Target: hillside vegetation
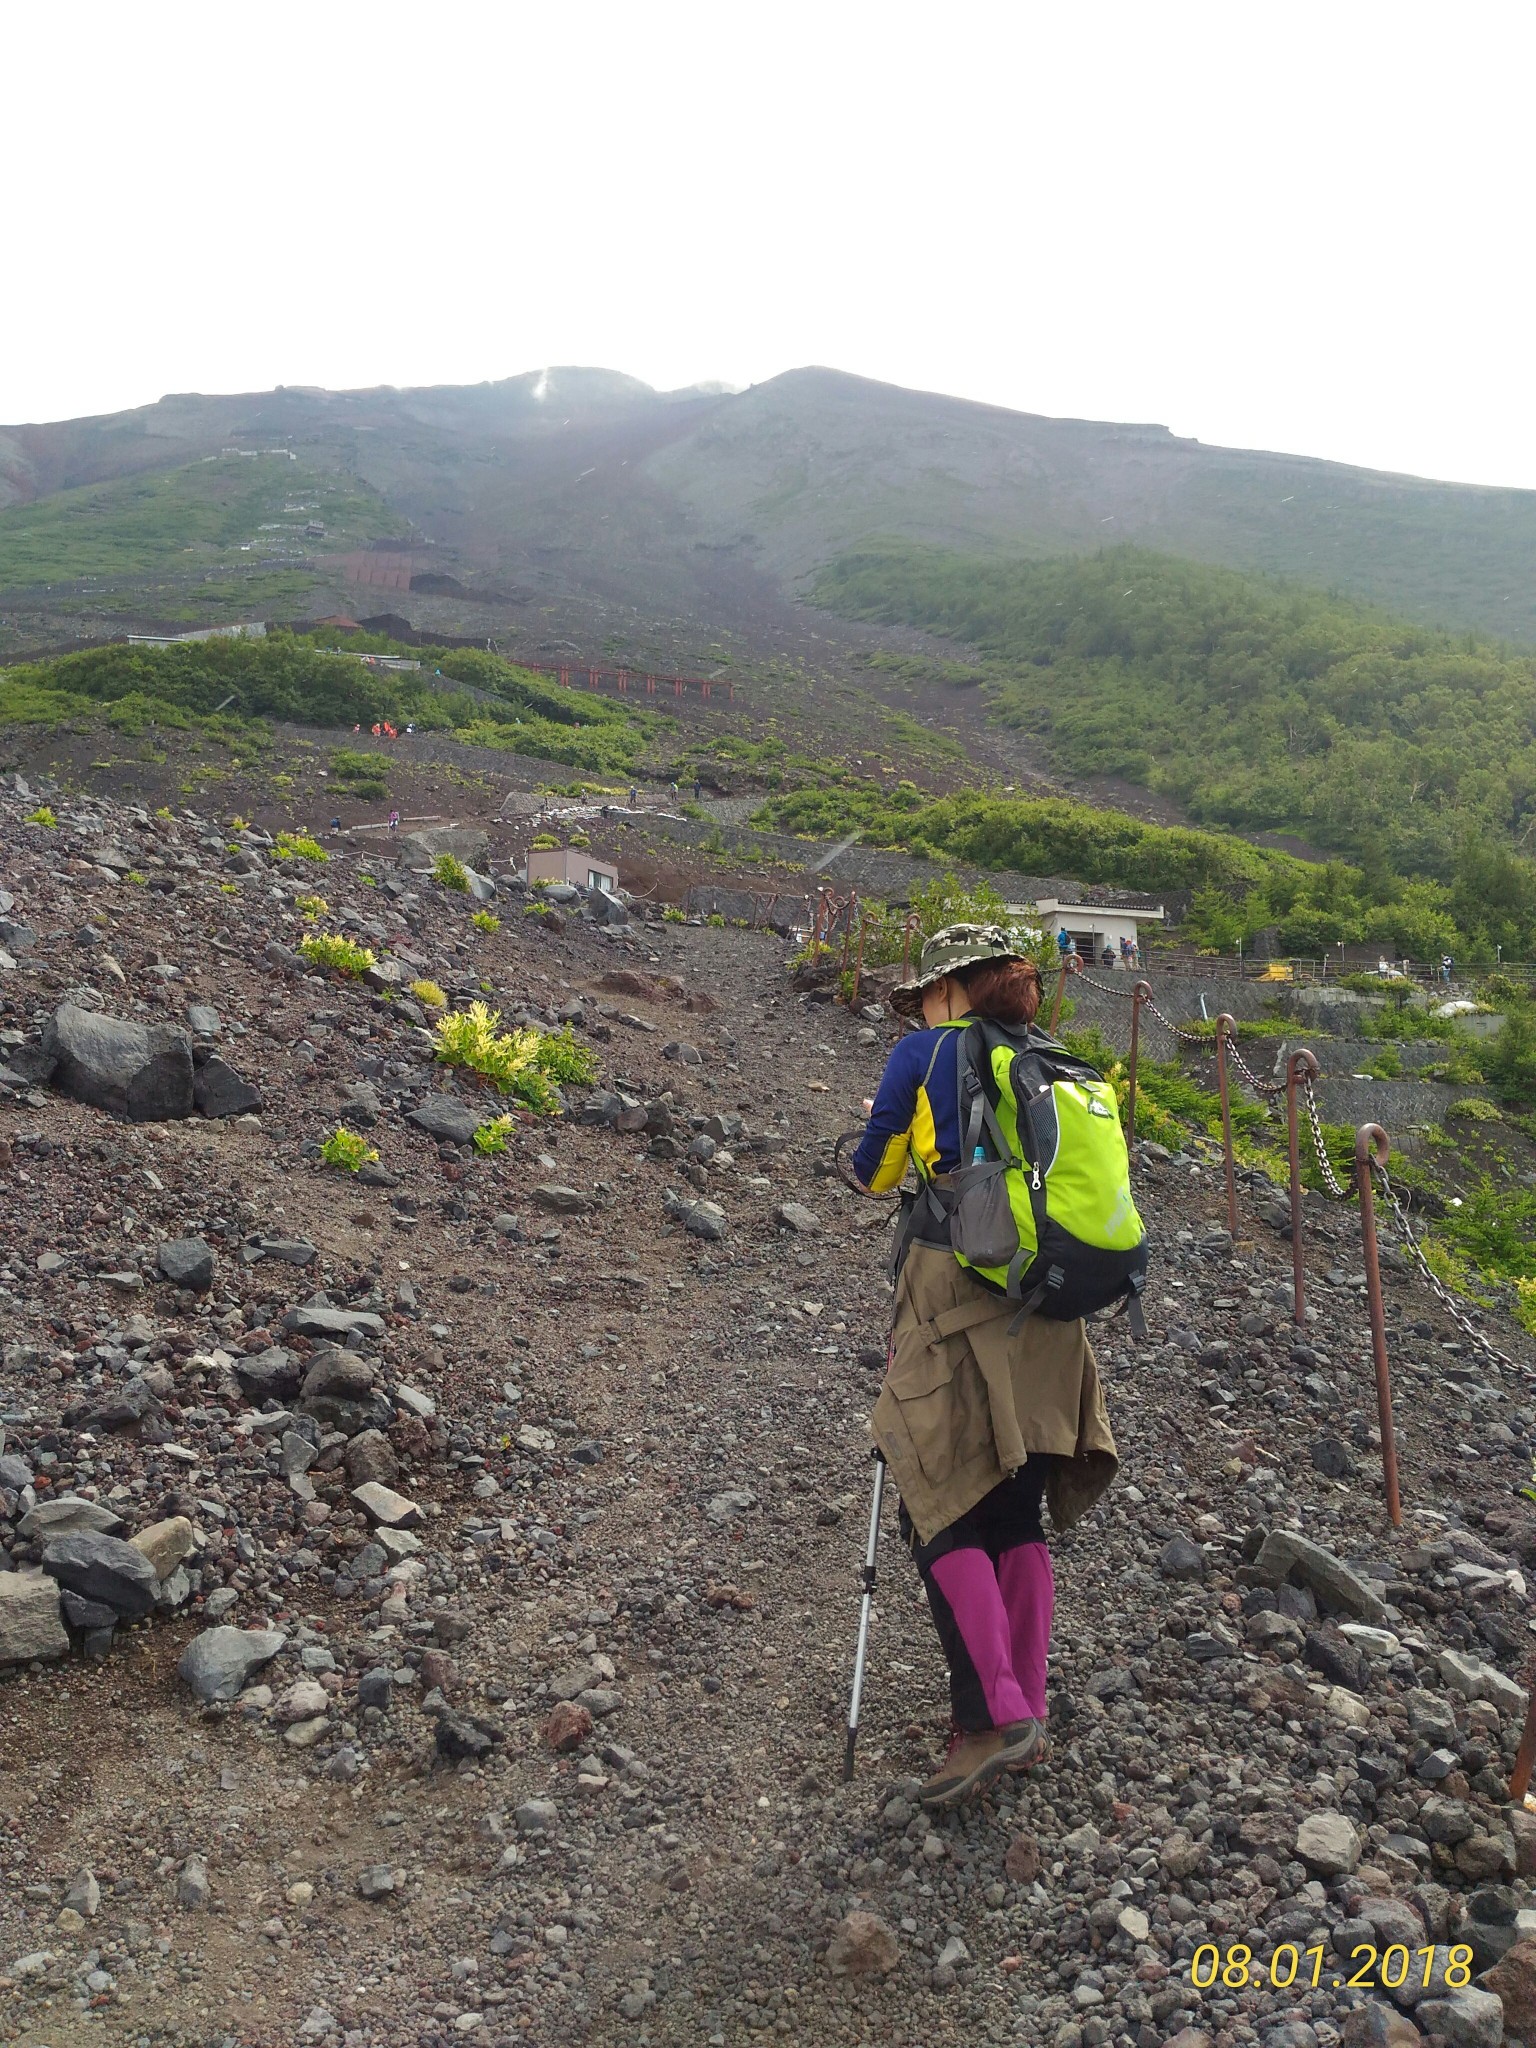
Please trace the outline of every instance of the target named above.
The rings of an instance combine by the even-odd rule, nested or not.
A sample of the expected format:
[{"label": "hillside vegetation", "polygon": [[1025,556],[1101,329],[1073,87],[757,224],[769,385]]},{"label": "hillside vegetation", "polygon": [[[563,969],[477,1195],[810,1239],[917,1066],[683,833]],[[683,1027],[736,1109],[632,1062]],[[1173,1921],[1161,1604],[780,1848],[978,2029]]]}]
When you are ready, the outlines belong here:
[{"label": "hillside vegetation", "polygon": [[[262,559],[302,557],[316,550],[365,542],[390,531],[390,517],[381,499],[354,477],[318,470],[281,457],[225,455],[165,471],[83,485],[0,511],[0,588],[79,578],[119,578],[167,569],[189,570],[218,564],[230,552]],[[315,519],[327,526],[323,544],[305,536],[305,525]]]},{"label": "hillside vegetation", "polygon": [[1373,901],[1400,900],[1406,877],[1419,903],[1442,905],[1465,937],[1507,944],[1531,928],[1536,875],[1524,854],[1536,821],[1536,659],[1475,637],[1433,633],[1341,599],[1127,548],[1066,560],[1002,563],[889,546],[844,559],[817,579],[819,601],[856,617],[919,626],[969,642],[983,654],[994,715],[1036,734],[1057,764],[1080,773],[1114,774],[1173,797],[1199,823],[1245,833],[1294,832],[1360,866]]},{"label": "hillside vegetation", "polygon": [[[203,724],[222,718],[250,722],[280,720],[321,727],[369,726],[376,721],[449,732],[477,744],[521,752],[590,770],[627,771],[667,721],[596,697],[566,693],[494,656],[469,650],[416,650],[425,665],[420,673],[383,671],[284,633],[257,640],[217,640],[159,648],[115,646],[0,671],[0,726],[104,717],[120,730]],[[470,689],[443,688],[432,669]]]}]

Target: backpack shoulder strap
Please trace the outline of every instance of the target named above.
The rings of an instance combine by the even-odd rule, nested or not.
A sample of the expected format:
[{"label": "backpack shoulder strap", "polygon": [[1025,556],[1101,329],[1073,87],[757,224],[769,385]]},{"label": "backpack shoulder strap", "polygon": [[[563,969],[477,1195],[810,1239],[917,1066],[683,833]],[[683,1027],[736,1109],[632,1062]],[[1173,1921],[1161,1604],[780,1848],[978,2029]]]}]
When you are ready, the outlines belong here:
[{"label": "backpack shoulder strap", "polygon": [[957,1031],[957,1095],[962,1141],[960,1164],[963,1169],[985,1153],[981,1141],[984,1128],[998,1159],[1013,1166],[1018,1163],[1016,1151],[1007,1141],[996,1114],[990,1059],[992,1042],[986,1022],[981,1021]]}]

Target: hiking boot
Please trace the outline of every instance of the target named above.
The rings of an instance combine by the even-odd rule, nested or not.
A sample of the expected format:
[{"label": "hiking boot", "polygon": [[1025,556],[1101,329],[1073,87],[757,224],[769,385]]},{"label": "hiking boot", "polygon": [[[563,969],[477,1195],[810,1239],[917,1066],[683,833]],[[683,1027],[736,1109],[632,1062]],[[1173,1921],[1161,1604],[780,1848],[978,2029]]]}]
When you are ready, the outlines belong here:
[{"label": "hiking boot", "polygon": [[976,1732],[956,1731],[952,1736],[945,1762],[922,1787],[919,1797],[923,1807],[938,1808],[956,1806],[967,1800],[1007,1768],[1002,1730],[990,1729]]},{"label": "hiking boot", "polygon": [[1009,1772],[1022,1773],[1032,1768],[1045,1754],[1045,1729],[1038,1720],[1027,1719],[1009,1725],[1000,1731],[1001,1741],[999,1760],[1003,1769]]}]

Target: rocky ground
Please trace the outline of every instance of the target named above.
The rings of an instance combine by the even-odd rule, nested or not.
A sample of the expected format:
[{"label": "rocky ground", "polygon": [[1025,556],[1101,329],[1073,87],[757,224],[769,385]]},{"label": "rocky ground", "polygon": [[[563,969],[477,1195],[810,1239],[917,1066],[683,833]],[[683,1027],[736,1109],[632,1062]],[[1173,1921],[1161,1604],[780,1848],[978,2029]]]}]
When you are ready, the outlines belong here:
[{"label": "rocky ground", "polygon": [[[1536,1520],[1512,1498],[1536,1431],[1528,1367],[1484,1358],[1406,1271],[1387,1274],[1406,1518],[1394,1532],[1382,1504],[1357,1226],[1349,1209],[1318,1213],[1305,1329],[1290,1320],[1289,1251],[1248,1186],[1239,1243],[1224,1235],[1209,1146],[1140,1156],[1136,1184],[1155,1250],[1147,1344],[1111,1325],[1099,1347],[1125,1467],[1107,1501],[1060,1545],[1050,1761],[957,1816],[929,1818],[913,1799],[947,1732],[946,1684],[913,1575],[888,1531],[856,1780],[839,1779],[869,1476],[865,1422],[884,1354],[883,1214],[830,1175],[830,1148],[878,1074],[887,1027],[792,993],[777,940],[729,930],[530,916],[503,882],[494,933],[470,924],[476,905],[373,850],[293,863],[223,821],[53,795],[57,827],[26,823],[44,790],[0,786],[0,1741],[0,2039],[34,2048],[556,2043],[1045,2044],[1045,2048],[1311,2048],[1340,2042],[1536,2043],[1536,1825],[1507,1801],[1529,1641],[1523,1560],[1536,1553]],[[488,1105],[434,1061],[415,975],[593,1046],[602,1080],[483,1159],[465,1139]],[[317,927],[363,940],[380,956],[370,984],[318,977],[294,950]],[[316,1156],[341,1121],[381,1155],[355,1177]],[[1406,1986],[1382,1993],[1355,1948],[1406,1949]],[[1195,1990],[1191,1959],[1216,1944],[1226,1979]],[[1297,1984],[1270,1988],[1269,1958],[1293,1943]]]}]

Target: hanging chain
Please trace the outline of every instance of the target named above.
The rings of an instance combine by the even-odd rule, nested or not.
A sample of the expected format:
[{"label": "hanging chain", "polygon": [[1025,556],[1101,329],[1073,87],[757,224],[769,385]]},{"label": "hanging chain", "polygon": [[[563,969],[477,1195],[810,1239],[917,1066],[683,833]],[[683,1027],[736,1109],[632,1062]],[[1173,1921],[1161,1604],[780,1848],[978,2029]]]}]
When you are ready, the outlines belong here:
[{"label": "hanging chain", "polygon": [[1350,1200],[1356,1191],[1341,1184],[1327,1150],[1312,1077],[1308,1074],[1304,1079],[1306,1109],[1319,1168],[1327,1192],[1334,1200]]},{"label": "hanging chain", "polygon": [[[1400,1239],[1423,1281],[1459,1329],[1488,1357],[1517,1374],[1536,1378],[1536,1369],[1500,1351],[1469,1317],[1456,1296],[1434,1272],[1413,1229],[1405,1207],[1384,1167],[1372,1166],[1396,1220]],[[1328,1152],[1312,1076],[1303,1077],[1306,1112],[1319,1170],[1328,1195],[1336,1201],[1350,1201],[1358,1190],[1341,1183]],[[1262,1097],[1279,1097],[1285,1084],[1259,1078],[1244,1060],[1233,1032],[1226,1033],[1227,1056],[1246,1085]],[[1150,997],[1142,997],[1142,1004],[1174,1039],[1203,1047],[1208,1042],[1200,1034],[1182,1029],[1169,1021]],[[1082,973],[1077,978],[1104,995],[1135,1003],[1137,996]]]},{"label": "hanging chain", "polygon": [[1283,1091],[1283,1083],[1263,1080],[1254,1073],[1242,1056],[1235,1035],[1230,1032],[1226,1035],[1227,1056],[1247,1085],[1255,1092],[1265,1097],[1278,1097]]},{"label": "hanging chain", "polygon": [[1396,1219],[1402,1243],[1413,1260],[1422,1279],[1452,1319],[1483,1352],[1499,1364],[1528,1377],[1532,1376],[1533,1368],[1501,1352],[1473,1323],[1453,1293],[1433,1271],[1411,1225],[1403,1202],[1393,1187],[1386,1169],[1377,1165],[1374,1170]]}]

